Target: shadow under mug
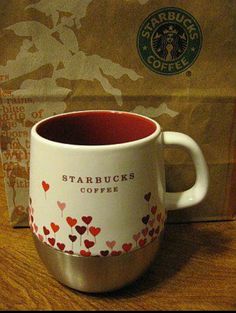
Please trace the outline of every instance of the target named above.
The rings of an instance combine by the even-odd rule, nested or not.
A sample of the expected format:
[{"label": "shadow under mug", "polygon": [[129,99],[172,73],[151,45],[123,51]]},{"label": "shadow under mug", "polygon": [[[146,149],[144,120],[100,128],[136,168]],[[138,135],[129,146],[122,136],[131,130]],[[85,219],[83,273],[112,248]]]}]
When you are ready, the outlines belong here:
[{"label": "shadow under mug", "polygon": [[[197,204],[205,197],[208,187],[208,169],[200,148],[192,138],[182,133],[162,131],[160,126],[156,121],[138,114],[120,111],[98,110],[89,110],[62,114],[50,117],[35,124],[31,131],[30,172],[30,194],[29,219],[36,247],[40,256],[47,268],[61,283],[78,290],[88,292],[106,292],[121,288],[137,279],[150,265],[154,259],[160,243],[168,210],[180,209]],[[165,189],[165,175],[163,153],[164,146],[178,146],[187,150],[191,155],[196,171],[196,182],[190,189],[175,193],[168,193]]]}]

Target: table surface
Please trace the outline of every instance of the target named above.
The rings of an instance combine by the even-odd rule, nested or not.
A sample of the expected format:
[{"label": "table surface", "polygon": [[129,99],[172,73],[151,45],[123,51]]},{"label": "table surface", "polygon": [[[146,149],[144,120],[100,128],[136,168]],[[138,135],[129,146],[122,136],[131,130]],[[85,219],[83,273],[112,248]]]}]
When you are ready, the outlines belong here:
[{"label": "table surface", "polygon": [[119,291],[108,294],[93,295],[78,292],[61,285],[49,274],[39,258],[33,244],[31,233],[29,228],[14,229],[10,226],[2,178],[0,178],[0,185],[0,309],[12,310],[131,310],[236,310],[236,222],[223,222],[167,225],[162,247],[153,265],[141,278],[131,285]]}]

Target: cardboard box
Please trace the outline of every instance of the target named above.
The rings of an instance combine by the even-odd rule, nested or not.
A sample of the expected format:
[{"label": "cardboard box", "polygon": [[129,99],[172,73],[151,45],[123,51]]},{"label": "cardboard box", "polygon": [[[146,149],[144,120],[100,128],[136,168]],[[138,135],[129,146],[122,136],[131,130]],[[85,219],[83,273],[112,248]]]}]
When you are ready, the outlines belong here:
[{"label": "cardboard box", "polygon": [[[152,0],[75,0],[67,1],[27,0],[23,1],[11,0],[2,0],[0,4],[1,18],[0,22],[1,40],[0,77],[1,89],[1,140],[2,158],[10,218],[13,226],[26,226],[28,222],[29,133],[33,124],[41,119],[54,114],[76,110],[95,109],[107,109],[137,112],[153,118],[161,124],[164,130],[171,130],[183,132],[191,136],[199,143],[208,162],[210,173],[210,188],[208,196],[201,205],[180,211],[169,212],[169,222],[180,222],[218,220],[230,220],[235,218],[236,208],[235,186],[236,180],[236,100],[236,36],[236,2],[232,0],[220,1],[194,0],[190,1]],[[166,151],[167,190],[174,191],[190,187],[194,180],[194,170],[188,156],[182,151],[177,150],[173,152]]]}]

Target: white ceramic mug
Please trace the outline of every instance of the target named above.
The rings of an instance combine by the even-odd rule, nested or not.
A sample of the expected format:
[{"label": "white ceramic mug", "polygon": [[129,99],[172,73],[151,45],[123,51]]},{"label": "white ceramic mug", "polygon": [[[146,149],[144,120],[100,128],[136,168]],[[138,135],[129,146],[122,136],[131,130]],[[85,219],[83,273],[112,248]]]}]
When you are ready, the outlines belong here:
[{"label": "white ceramic mug", "polygon": [[[163,132],[158,122],[143,116],[127,112],[95,110],[68,113],[50,117],[37,123],[31,130],[30,182],[30,215],[29,219],[39,253],[48,268],[62,283],[79,290],[96,292],[117,289],[137,278],[149,265],[154,257],[166,218],[166,210],[179,209],[199,203],[205,197],[208,187],[208,169],[202,153],[195,141],[188,136],[178,132]],[[191,155],[196,171],[196,182],[189,190],[176,193],[166,193],[165,186],[163,147],[173,145],[186,149]],[[148,260],[141,265],[137,265],[137,269],[130,274],[130,265],[134,270],[135,262],[139,264],[143,255],[148,255]],[[99,273],[102,264],[113,268],[109,275]],[[63,273],[62,264],[71,263],[69,273]],[[87,273],[97,269],[95,281]],[[114,270],[118,276],[112,277]],[[132,262],[127,261],[128,257]]]}]

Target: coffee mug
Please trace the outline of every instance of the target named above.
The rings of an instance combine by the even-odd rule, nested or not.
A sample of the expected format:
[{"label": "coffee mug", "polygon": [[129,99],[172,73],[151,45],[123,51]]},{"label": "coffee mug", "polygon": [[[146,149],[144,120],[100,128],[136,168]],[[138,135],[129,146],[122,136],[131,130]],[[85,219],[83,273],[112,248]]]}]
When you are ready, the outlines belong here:
[{"label": "coffee mug", "polygon": [[[78,290],[88,292],[103,292],[118,289],[136,280],[153,262],[162,237],[167,211],[183,208],[197,204],[205,197],[208,187],[208,169],[201,150],[194,140],[182,133],[163,131],[156,121],[141,115],[127,112],[103,110],[90,110],[56,115],[43,120],[34,125],[31,131],[29,220],[38,253],[49,271],[63,284]],[[196,180],[194,185],[186,191],[170,193],[166,192],[163,152],[164,146],[178,146],[187,150],[191,155],[196,171]]]}]

